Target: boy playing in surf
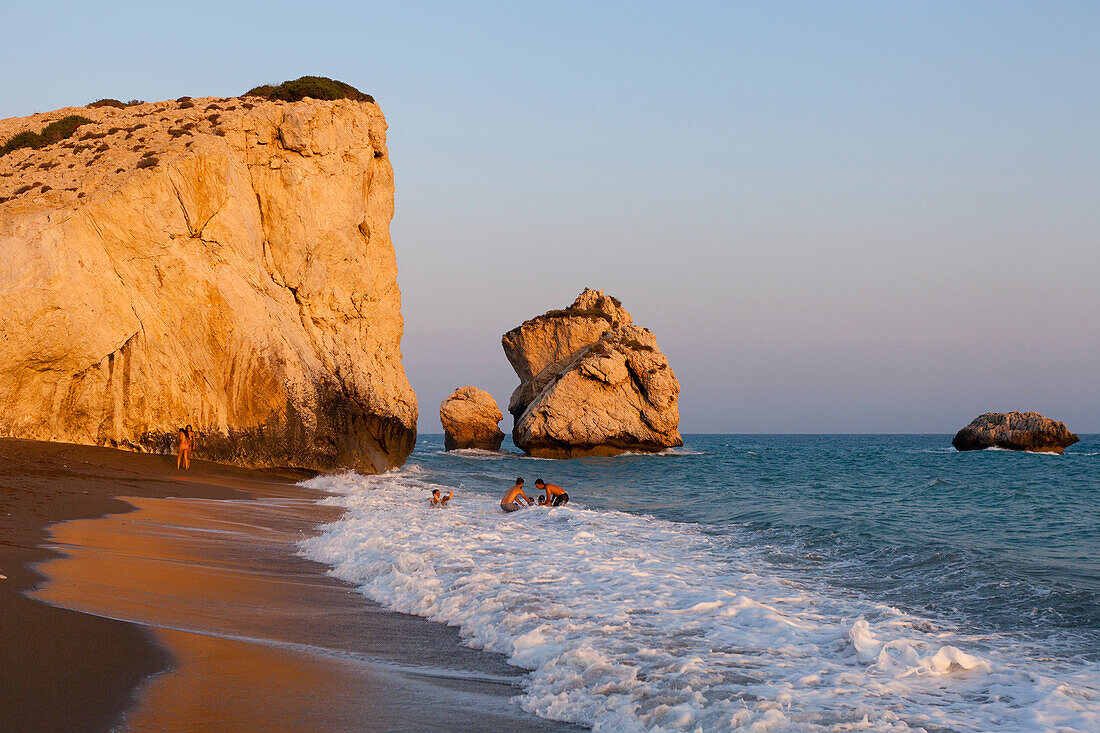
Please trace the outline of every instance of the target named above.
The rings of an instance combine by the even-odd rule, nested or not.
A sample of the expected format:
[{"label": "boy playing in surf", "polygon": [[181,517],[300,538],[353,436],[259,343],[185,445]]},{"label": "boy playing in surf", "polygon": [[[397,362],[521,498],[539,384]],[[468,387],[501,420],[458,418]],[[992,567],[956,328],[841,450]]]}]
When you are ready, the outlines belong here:
[{"label": "boy playing in surf", "polygon": [[446,506],[453,496],[453,490],[449,490],[447,495],[445,497],[441,497],[441,493],[439,489],[433,489],[430,501],[430,506],[435,507],[442,507]]},{"label": "boy playing in surf", "polygon": [[[516,511],[524,507],[533,504],[532,500],[523,492],[522,487],[525,481],[521,478],[517,478],[514,486],[509,489],[504,497],[501,501],[501,510],[507,513]],[[519,497],[523,498],[525,504],[520,504]]]},{"label": "boy playing in surf", "polygon": [[546,498],[544,502],[539,503],[554,507],[560,506],[568,503],[569,497],[562,487],[554,484],[547,484],[540,478],[536,480],[535,485],[538,490],[546,492]]}]

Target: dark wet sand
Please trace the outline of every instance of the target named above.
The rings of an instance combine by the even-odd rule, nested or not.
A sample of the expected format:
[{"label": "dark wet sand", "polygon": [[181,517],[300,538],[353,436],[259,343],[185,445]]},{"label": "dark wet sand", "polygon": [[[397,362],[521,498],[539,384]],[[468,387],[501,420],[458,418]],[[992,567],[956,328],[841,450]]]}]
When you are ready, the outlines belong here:
[{"label": "dark wet sand", "polygon": [[[508,699],[518,692],[519,674],[499,657],[460,646],[456,631],[415,617],[387,612],[325,573],[323,567],[293,556],[293,542],[336,513],[315,504],[313,492],[291,485],[289,477],[198,463],[186,477],[176,473],[174,459],[95,448],[4,440],[0,442],[0,569],[9,579],[0,581],[0,690],[5,730],[106,730],[120,723],[125,730],[554,730],[562,727],[524,714]],[[52,522],[108,513],[112,516],[64,522],[43,531]],[[46,582],[24,565],[35,561]]]}]

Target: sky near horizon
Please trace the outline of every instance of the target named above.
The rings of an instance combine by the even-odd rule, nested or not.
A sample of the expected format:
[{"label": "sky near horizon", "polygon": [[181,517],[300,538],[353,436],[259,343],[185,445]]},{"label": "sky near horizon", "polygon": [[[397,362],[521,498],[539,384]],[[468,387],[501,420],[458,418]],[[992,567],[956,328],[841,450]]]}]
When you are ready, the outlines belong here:
[{"label": "sky near horizon", "polygon": [[405,368],[420,401],[420,430],[439,433],[438,404],[453,388],[471,383],[492,391],[503,409],[517,381],[501,350],[500,335],[530,316],[568,305],[585,286],[605,289],[656,335],[680,380],[683,432],[953,432],[984,411],[1037,410],[1082,433],[1100,429],[1100,2],[479,3],[195,2],[170,7],[155,3],[25,3],[4,9],[0,119],[108,98],[150,100],[239,94],[257,84],[314,74],[336,77],[376,96],[386,116],[397,187],[393,229],[403,299]]}]

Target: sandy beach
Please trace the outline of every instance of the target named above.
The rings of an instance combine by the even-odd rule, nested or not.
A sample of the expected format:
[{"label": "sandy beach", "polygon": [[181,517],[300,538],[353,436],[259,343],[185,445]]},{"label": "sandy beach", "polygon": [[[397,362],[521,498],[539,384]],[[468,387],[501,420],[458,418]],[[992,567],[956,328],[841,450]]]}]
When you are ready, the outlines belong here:
[{"label": "sandy beach", "polygon": [[520,673],[497,656],[463,647],[455,630],[411,616],[387,612],[325,573],[325,567],[294,556],[294,542],[338,515],[338,509],[317,506],[318,493],[293,485],[299,474],[249,471],[196,461],[188,474],[176,471],[174,457],[130,453],[103,448],[3,440],[0,463],[0,580],[0,662],[8,730],[244,730],[369,730],[478,729],[555,730],[562,727],[527,715],[508,700],[519,691]]}]

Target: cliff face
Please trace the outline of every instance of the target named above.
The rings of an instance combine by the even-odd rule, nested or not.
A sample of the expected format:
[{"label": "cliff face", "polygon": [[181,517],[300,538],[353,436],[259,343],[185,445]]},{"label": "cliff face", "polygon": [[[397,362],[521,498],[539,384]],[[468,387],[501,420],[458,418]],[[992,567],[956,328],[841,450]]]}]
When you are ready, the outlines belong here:
[{"label": "cliff face", "polygon": [[509,410],[514,417],[513,439],[516,445],[531,455],[552,458],[567,458],[597,455],[614,455],[627,451],[658,451],[681,445],[678,407],[679,383],[651,332],[633,323],[631,316],[616,299],[596,290],[585,289],[569,308],[550,312],[527,321],[502,336],[502,348],[521,381],[510,399]]},{"label": "cliff face", "polygon": [[248,466],[348,467],[375,473],[403,463],[414,446],[417,405],[401,364],[402,323],[395,254],[387,229],[393,214],[394,182],[386,145],[386,122],[377,104],[347,100],[286,103],[231,99],[196,99],[124,108],[71,109],[0,123],[0,138],[75,112],[93,119],[67,141],[36,150],[20,149],[0,158],[0,435],[151,450],[168,450],[179,426],[191,423],[200,434],[196,456]]}]

